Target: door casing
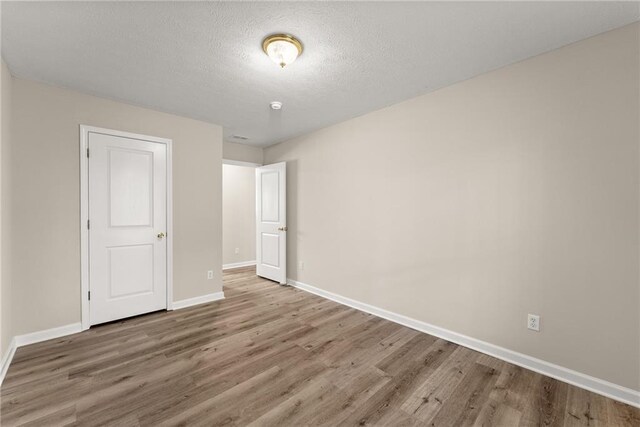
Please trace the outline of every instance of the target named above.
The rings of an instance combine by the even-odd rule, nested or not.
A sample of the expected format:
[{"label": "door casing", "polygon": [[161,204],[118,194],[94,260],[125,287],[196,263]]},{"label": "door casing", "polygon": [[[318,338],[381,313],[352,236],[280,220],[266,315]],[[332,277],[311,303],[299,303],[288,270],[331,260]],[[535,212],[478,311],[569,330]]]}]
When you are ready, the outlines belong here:
[{"label": "door casing", "polygon": [[81,317],[82,331],[90,328],[90,305],[88,297],[90,288],[89,277],[89,231],[88,227],[89,215],[89,175],[87,151],[90,133],[97,133],[157,143],[165,144],[167,152],[167,171],[166,242],[167,252],[166,256],[167,266],[166,270],[167,298],[167,310],[173,310],[173,228],[172,213],[173,209],[172,192],[172,140],[168,139],[84,125],[80,125],[80,198],[81,202],[80,219],[81,253]]}]

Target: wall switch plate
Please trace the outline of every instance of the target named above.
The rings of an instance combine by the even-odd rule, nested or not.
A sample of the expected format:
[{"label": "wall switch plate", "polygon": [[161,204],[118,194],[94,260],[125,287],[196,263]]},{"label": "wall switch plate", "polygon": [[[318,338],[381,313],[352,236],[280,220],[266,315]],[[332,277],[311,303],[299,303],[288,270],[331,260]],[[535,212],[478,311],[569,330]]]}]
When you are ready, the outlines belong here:
[{"label": "wall switch plate", "polygon": [[304,270],[304,262],[300,261],[299,264],[299,270]]},{"label": "wall switch plate", "polygon": [[213,271],[211,270],[210,269],[207,273],[207,279],[211,280],[212,278],[213,280]]},{"label": "wall switch plate", "polygon": [[235,248],[235,254],[239,254],[240,250],[239,248]]},{"label": "wall switch plate", "polygon": [[540,331],[540,315],[528,314],[528,318],[527,325],[528,329],[538,332]]}]

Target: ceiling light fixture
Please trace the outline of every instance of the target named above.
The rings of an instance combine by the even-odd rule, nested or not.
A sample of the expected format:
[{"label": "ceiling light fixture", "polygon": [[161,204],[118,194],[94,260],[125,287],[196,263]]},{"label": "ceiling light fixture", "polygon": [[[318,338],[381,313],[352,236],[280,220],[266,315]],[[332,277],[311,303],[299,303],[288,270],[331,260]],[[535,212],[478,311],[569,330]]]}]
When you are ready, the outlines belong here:
[{"label": "ceiling light fixture", "polygon": [[293,36],[285,34],[274,34],[265,38],[262,45],[264,52],[277,64],[282,68],[294,62],[298,56],[302,54],[303,50],[303,47],[300,41]]},{"label": "ceiling light fixture", "polygon": [[274,101],[270,103],[270,105],[271,109],[276,110],[280,110],[282,107],[282,102],[276,101]]}]

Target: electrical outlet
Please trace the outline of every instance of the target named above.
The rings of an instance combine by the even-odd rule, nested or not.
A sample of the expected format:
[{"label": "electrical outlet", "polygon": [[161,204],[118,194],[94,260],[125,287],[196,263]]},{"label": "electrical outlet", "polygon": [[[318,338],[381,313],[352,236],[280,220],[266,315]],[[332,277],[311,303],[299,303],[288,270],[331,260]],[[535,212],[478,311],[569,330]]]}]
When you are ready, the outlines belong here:
[{"label": "electrical outlet", "polygon": [[304,262],[300,261],[299,264],[299,270],[304,270]]},{"label": "electrical outlet", "polygon": [[239,254],[240,250],[239,248],[235,248],[235,254]]},{"label": "electrical outlet", "polygon": [[527,325],[528,329],[538,332],[540,331],[540,315],[528,314],[528,320]]},{"label": "electrical outlet", "polygon": [[210,269],[207,273],[207,279],[209,280],[213,279],[213,271],[211,270]]}]

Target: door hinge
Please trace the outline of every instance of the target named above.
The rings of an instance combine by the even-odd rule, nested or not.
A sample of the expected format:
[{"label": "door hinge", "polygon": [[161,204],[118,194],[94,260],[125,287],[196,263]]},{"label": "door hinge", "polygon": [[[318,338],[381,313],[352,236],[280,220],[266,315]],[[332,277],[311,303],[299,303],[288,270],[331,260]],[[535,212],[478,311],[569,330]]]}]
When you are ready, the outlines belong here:
[{"label": "door hinge", "polygon": [[90,220],[87,220],[87,229],[90,229]]},{"label": "door hinge", "polygon": [[91,296],[90,291],[88,291],[88,299],[90,302]]},{"label": "door hinge", "polygon": [[87,148],[86,153],[88,159],[89,157],[89,148]]}]

